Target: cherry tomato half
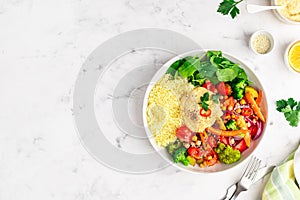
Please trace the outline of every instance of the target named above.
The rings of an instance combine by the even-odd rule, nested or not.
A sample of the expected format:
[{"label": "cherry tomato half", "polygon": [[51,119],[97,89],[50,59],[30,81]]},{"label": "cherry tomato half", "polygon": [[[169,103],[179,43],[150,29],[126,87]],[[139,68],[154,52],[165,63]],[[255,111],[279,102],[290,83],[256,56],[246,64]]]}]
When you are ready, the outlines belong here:
[{"label": "cherry tomato half", "polygon": [[227,145],[229,145],[229,142],[228,137],[222,136],[220,136],[219,141]]},{"label": "cherry tomato half", "polygon": [[231,86],[228,84],[223,83],[225,82],[220,82],[216,87],[218,91],[220,94],[225,96],[226,95],[230,95],[232,92]]},{"label": "cherry tomato half", "polygon": [[234,148],[240,151],[241,153],[247,149],[246,143],[244,139],[242,139]]},{"label": "cherry tomato half", "polygon": [[208,109],[206,112],[202,107],[200,110],[200,115],[204,117],[209,117],[211,114],[211,109]]},{"label": "cherry tomato half", "polygon": [[203,155],[203,153],[200,148],[194,147],[189,147],[187,151],[190,156],[196,159],[201,159],[201,158]]},{"label": "cherry tomato half", "polygon": [[215,93],[216,91],[216,89],[213,83],[211,82],[206,82],[201,86]]}]

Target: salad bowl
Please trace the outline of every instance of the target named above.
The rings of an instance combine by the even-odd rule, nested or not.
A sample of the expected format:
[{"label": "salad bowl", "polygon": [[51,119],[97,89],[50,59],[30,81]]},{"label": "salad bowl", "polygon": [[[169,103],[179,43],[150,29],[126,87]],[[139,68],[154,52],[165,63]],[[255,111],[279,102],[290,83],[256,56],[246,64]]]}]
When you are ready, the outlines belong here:
[{"label": "salad bowl", "polygon": [[268,107],[266,95],[264,88],[259,79],[251,69],[243,62],[241,60],[230,54],[222,51],[223,57],[228,59],[234,63],[239,65],[244,71],[247,75],[252,87],[260,90],[263,94],[260,105],[261,112],[264,114],[265,120],[261,126],[259,136],[255,136],[250,146],[246,150],[241,153],[241,157],[236,162],[227,164],[219,162],[211,166],[191,165],[187,166],[179,162],[174,164],[173,158],[170,154],[166,148],[158,145],[156,140],[154,136],[149,127],[147,119],[147,111],[149,96],[152,90],[155,85],[166,73],[170,66],[180,59],[188,57],[203,57],[203,55],[207,53],[207,50],[197,50],[182,54],[173,58],[164,64],[157,72],[153,77],[146,91],[143,103],[143,120],[145,131],[151,144],[156,151],[169,163],[179,169],[185,171],[193,173],[211,173],[222,172],[235,167],[243,162],[253,154],[262,140],[266,131],[267,126],[268,122]]}]

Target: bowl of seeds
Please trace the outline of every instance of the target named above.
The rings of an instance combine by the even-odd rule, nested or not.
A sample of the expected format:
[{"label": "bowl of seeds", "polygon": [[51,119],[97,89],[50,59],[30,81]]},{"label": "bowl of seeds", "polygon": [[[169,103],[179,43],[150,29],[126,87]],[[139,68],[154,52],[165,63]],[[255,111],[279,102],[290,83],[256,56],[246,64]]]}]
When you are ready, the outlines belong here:
[{"label": "bowl of seeds", "polygon": [[273,50],[274,46],[274,39],[271,33],[268,32],[263,30],[261,30],[254,32],[251,36],[249,41],[249,45],[253,52],[259,55],[264,55],[268,54]]}]

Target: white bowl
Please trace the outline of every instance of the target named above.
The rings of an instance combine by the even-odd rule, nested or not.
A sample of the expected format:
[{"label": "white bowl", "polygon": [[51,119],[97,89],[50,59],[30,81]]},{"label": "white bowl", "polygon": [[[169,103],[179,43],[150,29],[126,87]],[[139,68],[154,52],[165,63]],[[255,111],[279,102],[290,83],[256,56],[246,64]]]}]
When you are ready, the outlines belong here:
[{"label": "white bowl", "polygon": [[289,44],[285,51],[284,56],[284,60],[285,64],[288,68],[288,69],[294,73],[299,74],[300,74],[300,72],[297,71],[292,68],[292,66],[290,66],[289,61],[288,55],[289,51],[294,44],[298,42],[300,42],[300,40],[295,40]]},{"label": "white bowl", "polygon": [[[274,38],[271,33],[268,32],[264,30],[259,30],[255,32],[251,35],[249,42],[249,46],[252,51],[256,54],[261,55],[266,55],[270,53],[274,49],[275,43]],[[271,45],[269,50],[266,53],[262,54],[257,52],[254,48],[252,44],[253,39],[259,35],[265,35],[269,38],[270,42]]]},{"label": "white bowl", "polygon": [[[287,24],[300,25],[300,22],[294,21],[287,18],[280,13],[279,9],[274,9],[273,11],[276,17],[281,21]],[[271,5],[276,5],[276,0],[271,0]]]},{"label": "white bowl", "polygon": [[[148,103],[148,97],[151,90],[154,85],[165,73],[168,68],[172,64],[177,60],[187,56],[203,55],[207,50],[198,50],[194,51],[188,52],[181,55],[177,56],[170,60],[161,67],[154,76],[149,85],[146,91],[143,104],[143,121],[146,133],[148,137],[151,144],[158,153],[168,162],[174,166],[184,171],[200,174],[198,173],[210,173],[223,172],[233,168],[245,161],[249,156],[253,154],[255,150],[262,140],[265,133],[268,122],[268,109],[266,95],[263,96],[261,110],[265,115],[266,119],[261,136],[256,140],[252,142],[250,148],[243,152],[241,159],[237,162],[229,165],[220,163],[213,166],[202,168],[198,166],[192,167],[194,166],[185,166],[181,164],[177,164],[173,162],[171,157],[167,152],[166,148],[158,146],[148,126],[147,121],[146,111]],[[253,82],[253,86],[258,88],[262,90],[265,95],[266,94],[258,78],[250,68],[240,60],[231,55],[227,53],[223,52],[224,57],[225,57],[236,63],[240,64],[240,67],[244,69],[248,76],[248,79]]]}]

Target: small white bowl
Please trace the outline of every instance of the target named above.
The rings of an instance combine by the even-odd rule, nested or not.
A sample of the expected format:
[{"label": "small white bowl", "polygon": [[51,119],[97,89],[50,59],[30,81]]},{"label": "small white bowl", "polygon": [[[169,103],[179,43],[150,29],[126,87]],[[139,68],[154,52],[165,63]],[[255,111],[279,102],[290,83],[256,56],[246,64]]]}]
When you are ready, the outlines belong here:
[{"label": "small white bowl", "polygon": [[[274,49],[275,43],[274,38],[271,33],[268,32],[264,30],[260,30],[255,32],[251,35],[249,42],[249,46],[252,51],[258,55],[266,55],[270,53]],[[255,49],[252,44],[253,39],[259,35],[266,35],[270,41],[270,47],[268,51],[267,52],[262,54],[263,53],[258,53]]]},{"label": "small white bowl", "polygon": [[288,45],[285,51],[284,56],[284,60],[285,64],[288,68],[288,69],[294,73],[299,74],[300,74],[300,72],[299,72],[294,69],[293,68],[289,63],[289,60],[288,55],[289,51],[293,45],[297,43],[298,42],[300,42],[300,39],[296,40],[295,40]]}]

